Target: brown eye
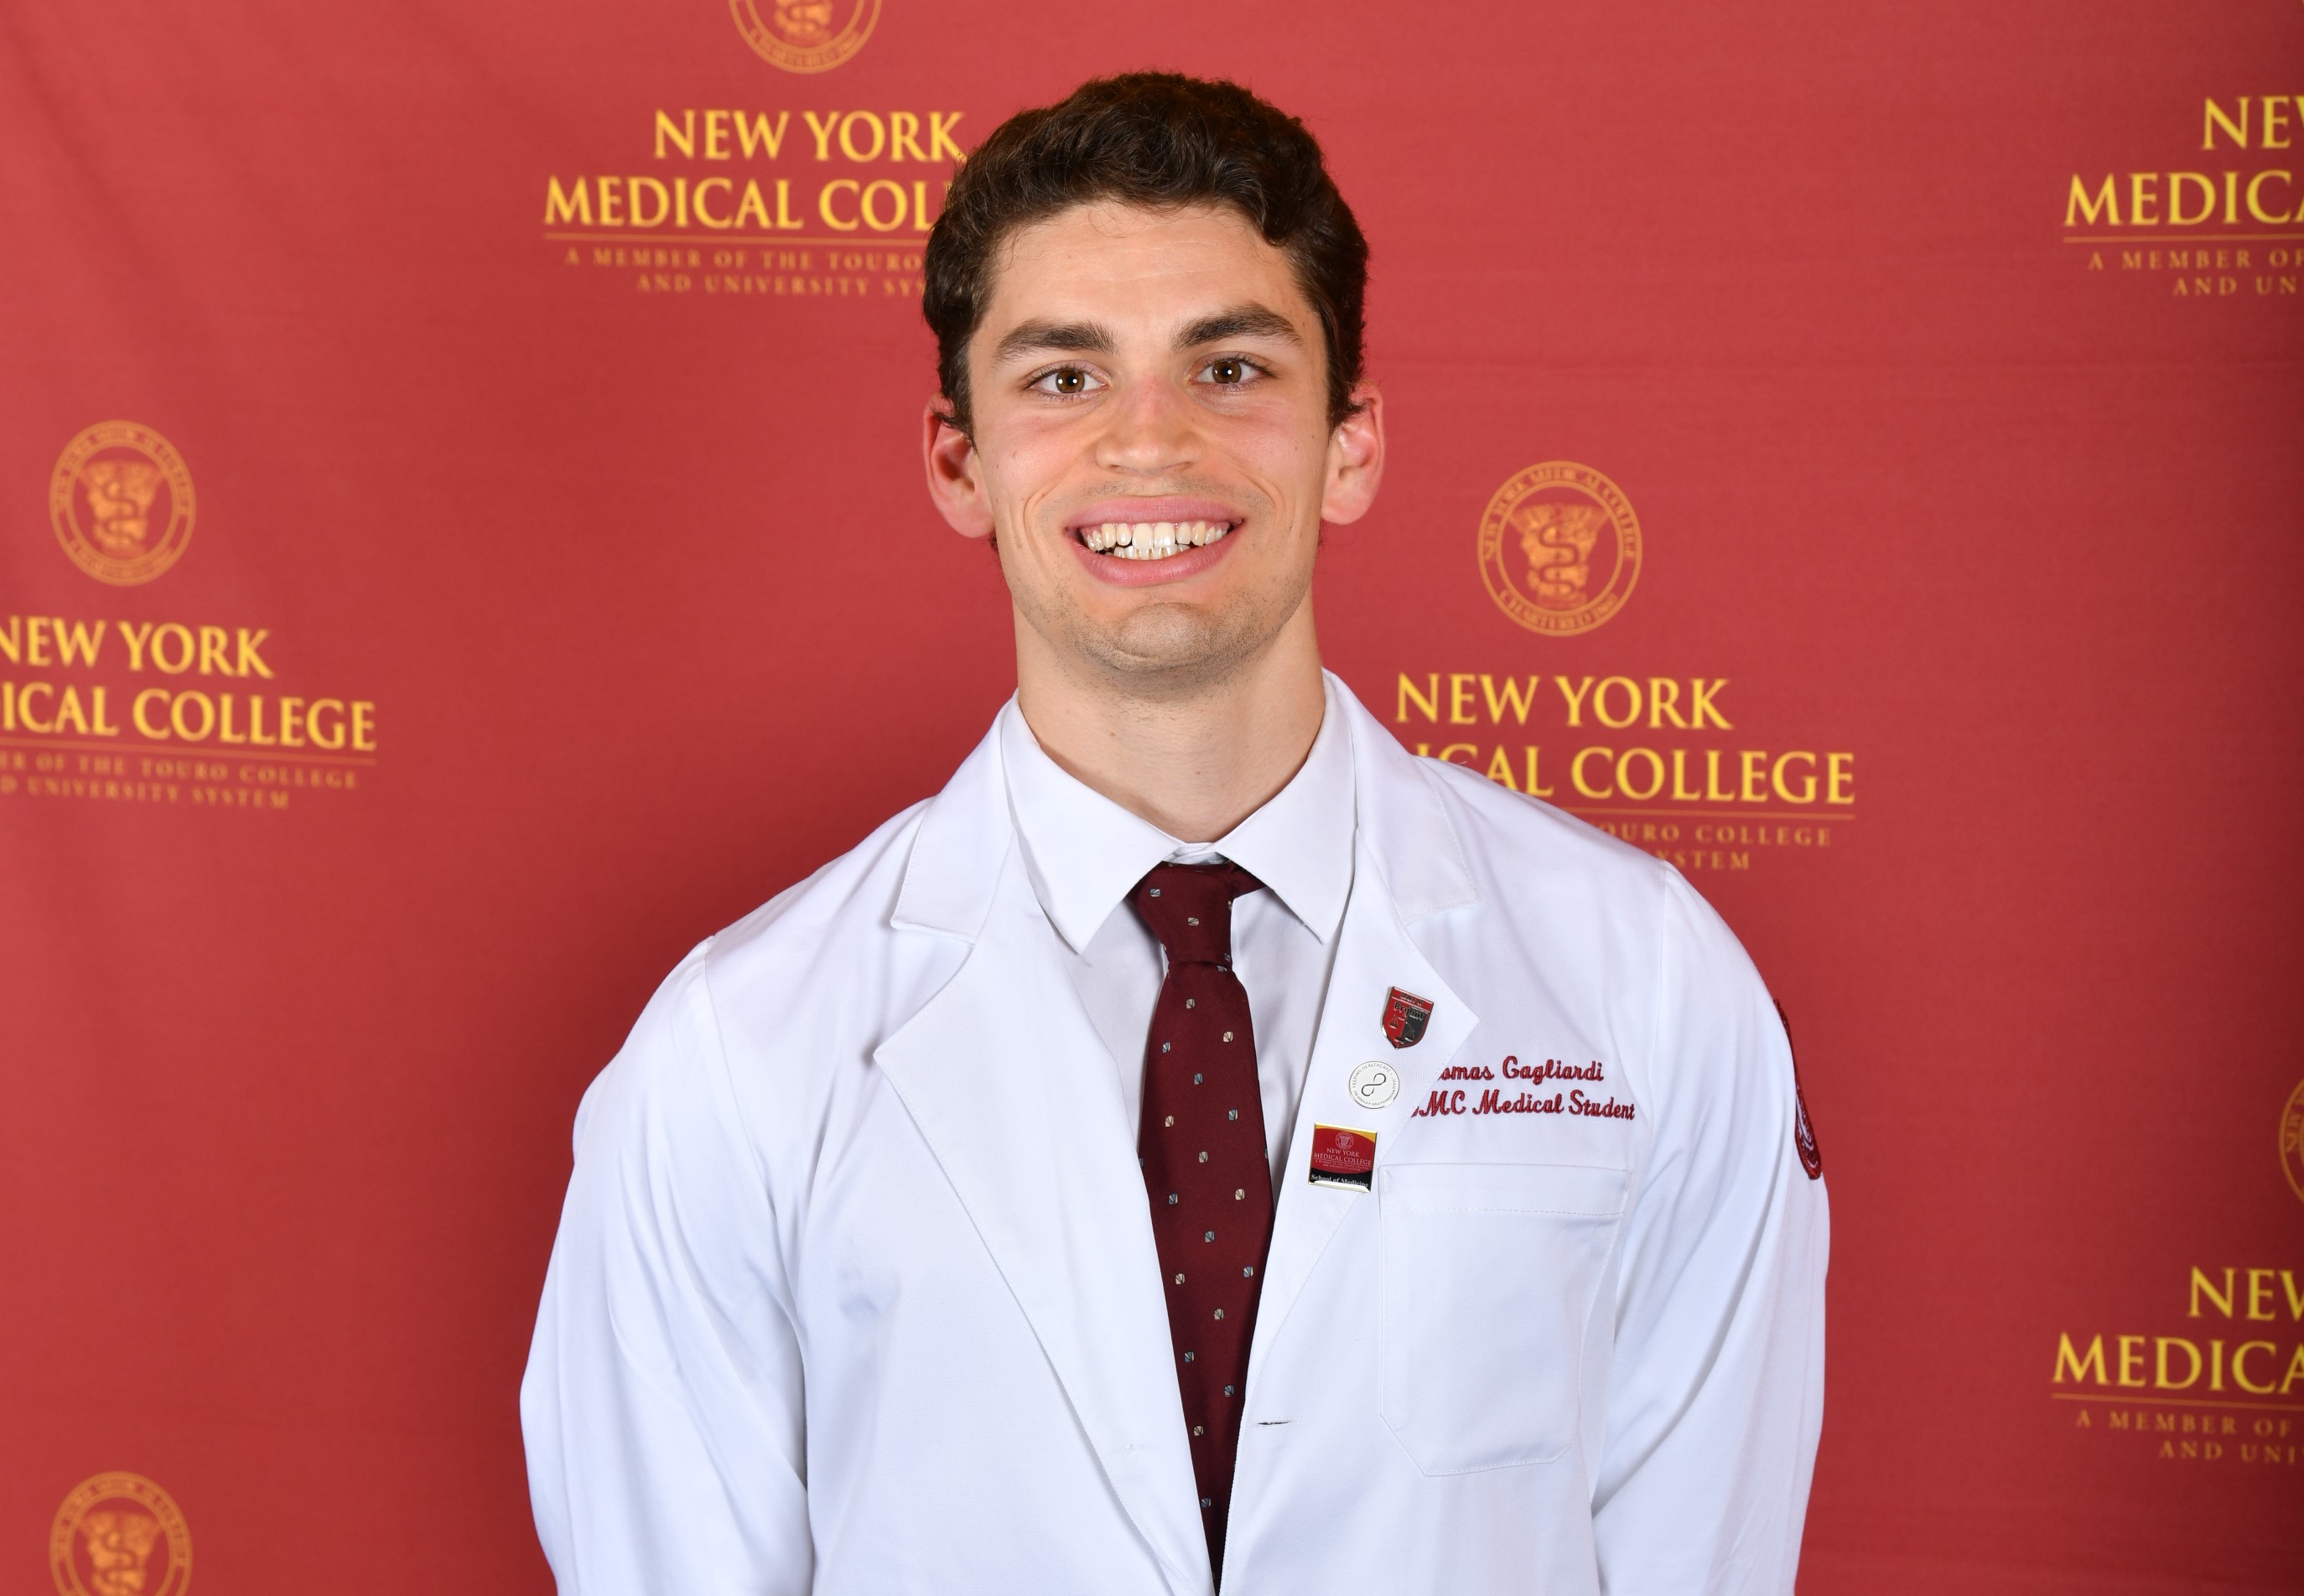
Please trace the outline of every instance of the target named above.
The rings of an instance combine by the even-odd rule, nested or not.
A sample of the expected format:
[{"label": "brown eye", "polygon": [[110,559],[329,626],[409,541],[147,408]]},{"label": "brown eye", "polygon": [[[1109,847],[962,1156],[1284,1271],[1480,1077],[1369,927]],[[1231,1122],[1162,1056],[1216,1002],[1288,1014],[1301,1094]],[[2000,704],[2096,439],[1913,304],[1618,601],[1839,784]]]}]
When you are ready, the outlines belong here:
[{"label": "brown eye", "polygon": [[1233,385],[1244,380],[1246,370],[1244,363],[1237,359],[1225,358],[1212,361],[1209,369],[1210,379],[1218,384]]},{"label": "brown eye", "polygon": [[1053,374],[1053,381],[1056,392],[1067,394],[1077,394],[1084,390],[1086,384],[1085,374],[1078,369],[1067,368]]}]

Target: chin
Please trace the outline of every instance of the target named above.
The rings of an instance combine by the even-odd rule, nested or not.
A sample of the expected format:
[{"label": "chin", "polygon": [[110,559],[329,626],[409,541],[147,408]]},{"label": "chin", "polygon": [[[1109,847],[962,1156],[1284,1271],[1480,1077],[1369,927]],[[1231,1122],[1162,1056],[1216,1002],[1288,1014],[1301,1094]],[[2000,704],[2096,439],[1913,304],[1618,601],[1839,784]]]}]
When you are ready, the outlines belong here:
[{"label": "chin", "polygon": [[1280,629],[1255,614],[1212,612],[1207,607],[1171,603],[1149,605],[1107,629],[1082,629],[1074,640],[1080,653],[1093,660],[1104,674],[1139,693],[1156,696],[1184,696],[1228,679],[1267,646]]}]

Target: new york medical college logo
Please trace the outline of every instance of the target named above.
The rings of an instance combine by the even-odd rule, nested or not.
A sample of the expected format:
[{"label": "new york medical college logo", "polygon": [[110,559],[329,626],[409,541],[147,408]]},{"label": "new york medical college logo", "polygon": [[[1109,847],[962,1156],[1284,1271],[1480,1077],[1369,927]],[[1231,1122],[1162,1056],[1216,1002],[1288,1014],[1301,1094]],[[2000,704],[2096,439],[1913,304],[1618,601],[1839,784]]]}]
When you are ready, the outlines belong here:
[{"label": "new york medical college logo", "polygon": [[60,1596],[182,1596],[190,1583],[192,1563],[191,1544],[183,1515],[165,1491],[152,1482],[131,1473],[102,1474],[83,1482],[66,1498],[53,1523],[49,1551],[50,1568]]},{"label": "new york medical college logo", "polygon": [[1608,639],[1633,643],[1622,631],[1584,639],[1624,610],[1639,579],[1647,547],[1643,525],[1623,488],[1589,464],[1554,459],[1513,471],[1488,497],[1474,533],[1482,587],[1511,627],[1450,640],[1448,653],[1410,663],[1394,678],[1394,732],[1410,751],[1475,770],[1510,790],[1556,805],[1688,873],[1749,871],[1758,859],[1844,848],[1854,816],[1856,755],[1828,730],[1767,724],[1746,708],[1757,700],[1726,676],[1700,671],[1665,676],[1650,663],[1617,655]]},{"label": "new york medical college logo", "polygon": [[[114,419],[87,426],[67,442],[47,481],[51,528],[64,556],[104,589],[50,606],[0,605],[0,803],[39,798],[279,811],[303,797],[357,790],[377,764],[377,704],[336,684],[300,680],[278,618],[206,615],[174,609],[163,587],[144,596],[118,591],[154,583],[185,554],[196,516],[192,478],[182,454],[153,427]],[[20,486],[37,495],[38,476]],[[230,558],[246,550],[210,550]]]},{"label": "new york medical college logo", "polygon": [[1639,576],[1642,550],[1640,525],[1623,493],[1601,472],[1571,461],[1549,461],[1529,467],[1505,482],[1492,497],[1478,526],[1478,555],[1483,579],[1494,601],[1517,623],[1540,634],[1568,637],[1605,623],[1623,607]]},{"label": "new york medical college logo", "polygon": [[880,0],[729,0],[737,28],[753,49],[769,63],[792,72],[814,73],[834,68],[853,55],[869,38],[880,11]]},{"label": "new york medical college logo", "polygon": [[793,78],[766,74],[735,92],[702,96],[679,89],[655,98],[648,118],[627,121],[621,154],[603,144],[543,174],[542,240],[561,267],[600,274],[640,295],[754,302],[870,300],[900,314],[918,315],[926,243],[954,172],[965,159],[959,110],[877,99],[855,75],[823,76],[853,57],[875,32],[882,0],[728,0],[738,35],[754,54]]}]

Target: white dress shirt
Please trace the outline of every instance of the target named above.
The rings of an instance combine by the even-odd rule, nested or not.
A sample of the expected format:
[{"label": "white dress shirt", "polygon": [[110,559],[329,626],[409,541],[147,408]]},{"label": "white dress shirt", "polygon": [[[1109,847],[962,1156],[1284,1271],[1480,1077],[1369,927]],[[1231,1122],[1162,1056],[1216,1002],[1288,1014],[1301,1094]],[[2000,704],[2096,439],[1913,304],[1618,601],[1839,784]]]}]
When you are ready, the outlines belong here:
[{"label": "white dress shirt", "polygon": [[1113,1057],[1131,1127],[1140,1113],[1144,1048],[1166,965],[1160,943],[1125,900],[1139,880],[1164,860],[1196,864],[1225,857],[1257,877],[1266,889],[1235,900],[1232,911],[1233,967],[1249,999],[1265,1128],[1278,1190],[1352,876],[1356,794],[1346,719],[1331,701],[1305,763],[1281,791],[1212,845],[1183,843],[1066,773],[1042,750],[1014,699],[1000,714],[998,730],[1009,803],[1034,892],[1063,945],[1064,959],[1093,1023]]}]

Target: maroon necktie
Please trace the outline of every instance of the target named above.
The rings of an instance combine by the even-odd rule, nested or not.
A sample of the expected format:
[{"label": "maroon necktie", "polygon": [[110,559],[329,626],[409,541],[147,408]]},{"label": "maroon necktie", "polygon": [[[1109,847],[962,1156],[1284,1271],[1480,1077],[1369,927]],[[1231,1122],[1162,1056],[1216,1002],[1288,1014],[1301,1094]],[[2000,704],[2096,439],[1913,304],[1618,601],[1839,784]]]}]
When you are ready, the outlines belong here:
[{"label": "maroon necktie", "polygon": [[1262,884],[1234,864],[1207,866],[1162,864],[1139,882],[1129,900],[1166,950],[1167,967],[1148,1036],[1139,1147],[1166,1295],[1179,1383],[1212,1566],[1219,1578],[1250,1344],[1274,1208],[1249,1003],[1231,966],[1232,901]]}]

